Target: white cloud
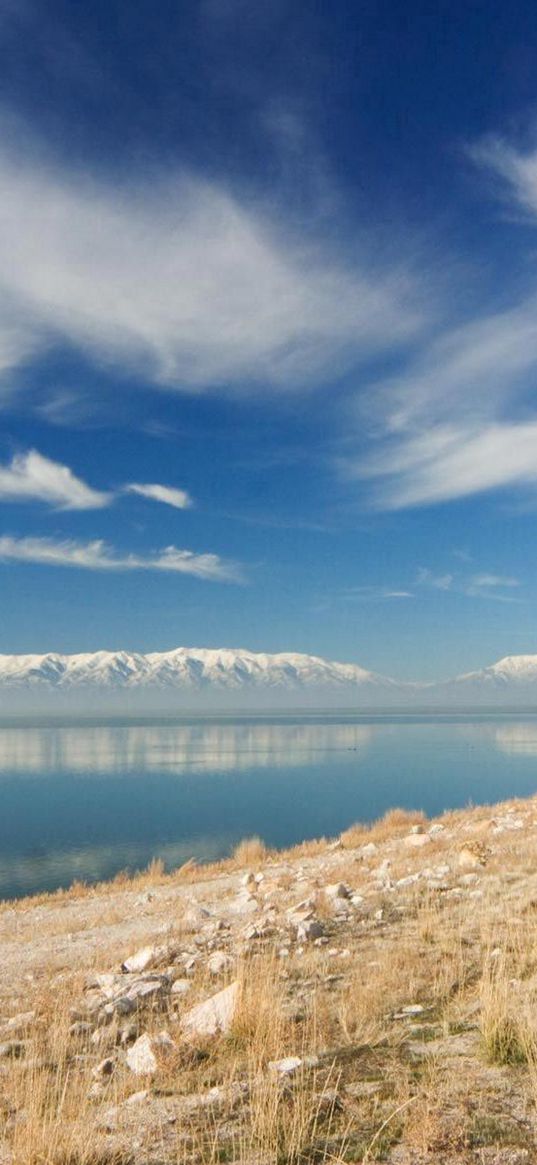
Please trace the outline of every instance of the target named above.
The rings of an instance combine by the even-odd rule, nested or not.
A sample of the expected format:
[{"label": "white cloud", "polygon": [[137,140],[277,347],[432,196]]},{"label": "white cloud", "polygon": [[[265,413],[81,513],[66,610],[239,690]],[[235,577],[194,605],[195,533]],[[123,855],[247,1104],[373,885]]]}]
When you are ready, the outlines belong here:
[{"label": "white cloud", "polygon": [[453,574],[448,573],[440,575],[435,575],[429,568],[419,568],[417,574],[417,583],[421,585],[427,585],[439,590],[444,591],[451,589],[454,579]]},{"label": "white cloud", "polygon": [[437,425],[389,446],[357,468],[355,472],[365,477],[380,477],[385,480],[375,495],[376,505],[395,510],[407,507],[447,501],[506,486],[537,483],[537,420],[517,423],[463,424]]},{"label": "white cloud", "polygon": [[21,502],[36,500],[50,504],[65,510],[84,510],[102,508],[108,505],[113,497],[110,493],[94,490],[74,475],[68,467],[47,458],[35,450],[31,450],[25,453],[16,454],[8,465],[0,466],[0,501]]},{"label": "white cloud", "polygon": [[0,541],[0,561],[20,562],[103,571],[119,571],[142,570],[171,572],[192,575],[201,579],[214,581],[237,582],[244,581],[238,564],[221,559],[217,554],[196,554],[191,551],[169,546],[152,556],[145,557],[133,554],[121,555],[101,540],[82,542],[71,540],[57,540],[50,538],[1,536]]},{"label": "white cloud", "polygon": [[[369,498],[377,508],[393,510],[440,503],[500,488],[534,486],[537,482],[537,411],[534,394],[537,374],[537,284],[535,280],[525,297],[503,310],[486,312],[459,326],[445,326],[442,332],[419,348],[400,375],[376,384],[357,401],[361,428],[365,411],[374,424],[374,437],[371,450],[358,456],[351,451],[343,462],[347,475],[370,483]],[[513,204],[537,217],[537,150],[524,155],[498,141],[488,141],[471,151],[475,161],[493,170],[502,180]]]},{"label": "white cloud", "polygon": [[520,586],[520,581],[516,578],[509,576],[504,576],[484,573],[475,575],[470,580],[471,584],[479,588],[500,587],[514,588]]},{"label": "white cloud", "polygon": [[413,598],[415,594],[405,589],[396,589],[384,586],[364,585],[347,588],[340,593],[340,597],[347,601],[384,600]]},{"label": "white cloud", "polygon": [[101,362],[109,362],[150,381],[175,389],[240,388],[247,392],[260,385],[286,389],[312,385],[329,374],[334,377],[373,352],[395,347],[422,325],[423,305],[418,307],[414,281],[395,259],[390,273],[372,259],[351,262],[334,253],[323,239],[324,230],[311,211],[307,233],[300,233],[275,206],[256,206],[250,194],[244,201],[222,187],[185,174],[137,188],[113,185],[39,162],[19,161],[0,154],[0,366],[12,367],[57,342],[71,344]]},{"label": "white cloud", "polygon": [[503,593],[504,590],[519,587],[519,580],[511,576],[506,576],[489,573],[477,573],[472,576],[457,575],[452,573],[436,574],[428,568],[420,567],[417,572],[416,580],[417,584],[432,588],[442,592],[448,592],[473,598],[489,599],[500,602],[518,602],[521,601]]},{"label": "white cloud", "polygon": [[188,492],[184,490],[159,484],[144,484],[132,483],[124,487],[126,492],[133,493],[141,496],[170,506],[179,509],[186,509],[192,507],[193,503],[192,499]]},{"label": "white cloud", "polygon": [[479,165],[489,170],[503,184],[499,193],[512,204],[514,202],[531,215],[537,216],[537,149],[531,148],[525,150],[514,147],[501,138],[491,136],[471,147],[468,151],[471,158]]}]

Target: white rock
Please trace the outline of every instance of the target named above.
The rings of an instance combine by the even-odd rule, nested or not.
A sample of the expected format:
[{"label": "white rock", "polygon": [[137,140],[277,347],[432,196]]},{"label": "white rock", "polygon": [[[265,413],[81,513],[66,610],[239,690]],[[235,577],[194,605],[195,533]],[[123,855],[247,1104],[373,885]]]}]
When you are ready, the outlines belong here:
[{"label": "white rock", "polygon": [[378,846],[374,842],[370,842],[365,845],[361,848],[361,853],[363,857],[368,857],[372,856],[378,852]]},{"label": "white rock", "polygon": [[402,879],[397,880],[395,884],[397,888],[403,888],[414,884],[420,880],[421,875],[420,871],[416,873],[400,878]]},{"label": "white rock", "polygon": [[192,1036],[212,1036],[230,1029],[234,1016],[238,999],[239,984],[237,980],[208,999],[189,1010],[182,1019],[182,1027],[185,1033]]},{"label": "white rock", "polygon": [[148,1089],[144,1089],[130,1095],[124,1102],[125,1105],[130,1107],[144,1102],[148,1099],[149,1093]]},{"label": "white rock", "polygon": [[126,1062],[131,1071],[138,1075],[151,1075],[155,1073],[158,1066],[156,1052],[161,1049],[172,1051],[175,1047],[174,1042],[168,1033],[164,1031],[153,1037],[145,1033],[136,1041],[126,1054]]},{"label": "white rock", "polygon": [[424,1006],[419,1004],[414,1004],[412,1005],[408,1005],[402,1008],[400,1012],[393,1014],[392,1019],[397,1020],[410,1018],[414,1016],[420,1015],[426,1010]]},{"label": "white rock", "polygon": [[123,962],[121,970],[128,973],[141,972],[152,966],[162,957],[165,952],[163,947],[158,948],[147,946],[137,951]]},{"label": "white rock", "polygon": [[262,937],[263,933],[263,928],[259,927],[252,923],[248,925],[245,929],[243,933],[243,938],[247,941],[251,941]]},{"label": "white rock", "polygon": [[210,957],[208,961],[208,968],[211,975],[216,976],[223,974],[233,966],[233,959],[224,951],[215,951]]},{"label": "white rock", "polygon": [[111,1057],[107,1057],[100,1062],[93,1070],[92,1073],[95,1079],[100,1079],[110,1077],[114,1070],[115,1065],[114,1061]]},{"label": "white rock", "polygon": [[325,895],[330,899],[339,899],[346,900],[351,896],[348,888],[344,883],[340,882],[328,885],[324,889]]},{"label": "white rock", "polygon": [[431,838],[428,834],[420,833],[412,833],[403,838],[403,841],[406,846],[412,848],[420,848],[431,843]]},{"label": "white rock", "polygon": [[315,940],[324,937],[324,928],[321,922],[315,919],[309,919],[299,923],[297,930],[297,940],[300,942]]},{"label": "white rock", "polygon": [[153,1044],[150,1036],[143,1033],[128,1051],[126,1057],[126,1062],[131,1071],[138,1075],[154,1074],[157,1068],[157,1061],[153,1049]]},{"label": "white rock", "polygon": [[278,1061],[273,1061],[269,1062],[268,1066],[271,1071],[283,1076],[288,1076],[293,1074],[303,1065],[303,1060],[297,1056],[290,1056]]},{"label": "white rock", "polygon": [[176,995],[183,995],[192,989],[192,984],[190,980],[183,978],[175,980],[172,986],[171,990],[171,994]]}]

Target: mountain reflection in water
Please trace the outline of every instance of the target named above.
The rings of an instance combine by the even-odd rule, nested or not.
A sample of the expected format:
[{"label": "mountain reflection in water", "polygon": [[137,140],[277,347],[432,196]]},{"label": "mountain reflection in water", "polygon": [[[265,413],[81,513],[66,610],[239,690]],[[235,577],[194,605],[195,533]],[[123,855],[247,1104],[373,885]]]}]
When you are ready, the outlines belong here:
[{"label": "mountain reflection in water", "polygon": [[0,726],[0,897],[7,898],[67,885],[75,879],[91,881],[112,877],[120,868],[140,869],[159,856],[169,869],[192,857],[201,861],[224,857],[243,838],[257,833],[269,846],[282,847],[313,837],[335,837],[356,820],[370,821],[394,806],[422,809],[431,816],[453,807],[532,794],[537,790],[537,718],[429,716],[295,717],[290,718],[131,723],[109,721],[102,725],[36,726]]},{"label": "mountain reflection in water", "polygon": [[357,724],[305,724],[249,723],[221,724],[208,722],[182,725],[20,728],[0,728],[0,772],[22,773],[71,772],[110,774],[129,771],[142,775],[154,771],[227,771],[249,768],[280,766],[301,766],[319,762],[335,752],[361,750],[367,747],[374,733],[374,726]]}]

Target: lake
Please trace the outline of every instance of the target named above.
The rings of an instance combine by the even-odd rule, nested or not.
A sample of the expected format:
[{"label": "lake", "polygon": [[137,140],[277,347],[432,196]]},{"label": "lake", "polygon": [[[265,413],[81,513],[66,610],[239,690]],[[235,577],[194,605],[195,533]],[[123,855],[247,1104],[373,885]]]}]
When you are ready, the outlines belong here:
[{"label": "lake", "polygon": [[537,791],[537,716],[508,716],[298,716],[165,722],[50,725],[0,724],[0,897],[8,898],[69,885],[75,879],[90,881],[111,877],[121,868],[139,869],[158,856],[171,868],[192,857],[208,860],[228,854],[241,838],[258,833],[268,845],[286,846],[312,836],[336,835],[356,820],[370,821],[395,804],[436,814],[447,808],[531,794]]}]

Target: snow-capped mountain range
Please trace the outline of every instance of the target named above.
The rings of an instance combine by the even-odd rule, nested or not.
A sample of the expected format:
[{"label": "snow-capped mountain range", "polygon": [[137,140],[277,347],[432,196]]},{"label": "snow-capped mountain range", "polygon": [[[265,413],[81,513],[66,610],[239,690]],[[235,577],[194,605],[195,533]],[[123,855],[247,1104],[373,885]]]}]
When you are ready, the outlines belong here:
[{"label": "snow-capped mountain range", "polygon": [[[444,702],[450,704],[509,702],[537,700],[537,655],[508,656],[492,665],[447,681],[427,684],[399,681],[365,669],[356,664],[334,662],[317,656],[295,653],[266,654],[240,649],[179,648],[170,651],[144,654],[121,651],[102,651],[80,654],[0,655],[0,695],[4,698],[16,694],[78,691],[112,693],[168,694],[172,699],[200,694],[200,704],[209,694],[240,697],[257,693],[270,706],[271,696],[281,704],[288,695],[318,697],[318,705],[322,704],[325,694],[332,694],[333,699],[357,708],[368,706],[424,705]],[[157,706],[153,698],[152,711]]]},{"label": "snow-capped mountain range", "polygon": [[235,689],[239,688],[308,687],[312,686],[398,688],[397,682],[368,671],[357,665],[332,662],[316,656],[293,653],[265,654],[239,649],[201,649],[180,647],[167,652],[143,654],[137,653],[100,651],[93,653],[66,655],[51,653],[44,655],[0,655],[0,686],[43,685],[61,688],[84,686],[135,688],[142,686],[202,689],[210,687]]}]

